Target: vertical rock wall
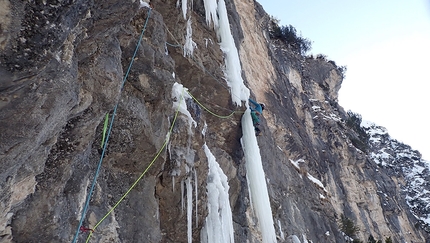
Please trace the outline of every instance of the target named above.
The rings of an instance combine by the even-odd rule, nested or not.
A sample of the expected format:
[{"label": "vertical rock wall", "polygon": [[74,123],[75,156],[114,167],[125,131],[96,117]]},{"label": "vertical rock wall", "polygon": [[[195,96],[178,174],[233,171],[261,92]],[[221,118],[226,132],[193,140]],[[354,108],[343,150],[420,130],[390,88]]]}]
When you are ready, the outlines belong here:
[{"label": "vertical rock wall", "polygon": [[[207,26],[203,1],[186,2],[187,11],[184,19],[181,2],[162,0],[150,1],[154,9],[142,8],[139,1],[92,0],[18,1],[0,0],[0,242],[71,242],[77,229],[86,198],[100,160],[104,118],[106,114],[112,119],[116,105],[115,119],[105,155],[83,225],[89,228],[97,227],[90,242],[188,242],[189,237],[198,242],[207,212],[206,182],[208,172],[207,159],[202,145],[207,145],[228,178],[236,242],[260,242],[258,221],[250,206],[242,149],[240,121],[243,107],[234,105],[224,79],[223,67],[224,61],[213,26]],[[403,179],[375,172],[376,168],[350,141],[351,129],[345,125],[346,114],[337,103],[337,95],[342,79],[336,65],[324,60],[303,57],[292,51],[284,44],[269,38],[268,27],[270,19],[256,1],[237,0],[226,2],[232,32],[241,58],[244,80],[256,99],[267,104],[261,124],[264,135],[258,137],[266,177],[278,242],[288,242],[296,236],[303,242],[338,242],[344,238],[339,229],[339,218],[342,213],[355,221],[360,230],[359,237],[365,241],[370,234],[381,238],[390,236],[397,241],[423,242],[426,235],[413,227],[415,222],[401,196],[398,183]],[[191,124],[188,117],[179,112],[176,120],[172,87],[175,82],[183,84],[200,103],[187,99],[187,108],[196,124]],[[185,56],[180,46],[185,43],[187,20],[191,18],[193,39],[197,46],[192,56]],[[127,72],[141,32],[148,18],[147,25],[131,70]],[[107,215],[138,178],[142,178],[111,214]],[[221,119],[205,111],[202,105],[218,115],[236,114],[227,119]],[[90,232],[79,232],[78,242],[84,242]],[[192,216],[187,214],[188,202],[192,203]],[[191,220],[191,236],[187,234]],[[122,89],[123,78],[127,74],[127,78]]]}]

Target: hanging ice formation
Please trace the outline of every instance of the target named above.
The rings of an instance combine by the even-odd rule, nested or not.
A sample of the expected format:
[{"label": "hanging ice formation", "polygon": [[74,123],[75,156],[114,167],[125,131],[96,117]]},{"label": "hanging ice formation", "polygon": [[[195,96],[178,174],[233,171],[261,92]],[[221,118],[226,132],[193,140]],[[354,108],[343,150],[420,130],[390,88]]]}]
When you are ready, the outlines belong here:
[{"label": "hanging ice formation", "polygon": [[184,54],[183,52],[184,57],[187,56],[192,56],[193,54],[194,48],[198,47],[197,46],[197,45],[192,39],[192,25],[191,18],[189,18],[187,22],[186,34],[186,38],[184,48]]},{"label": "hanging ice formation", "polygon": [[[175,148],[175,152],[181,159],[185,160],[185,171],[186,177],[181,183],[181,197],[182,211],[185,207],[185,189],[186,191],[186,201],[187,223],[187,227],[188,243],[192,243],[192,214],[193,204],[192,200],[193,194],[193,186],[192,181],[197,182],[197,174],[194,167],[194,160],[195,154],[193,150],[189,147],[191,143],[191,138],[193,134],[192,130],[192,126],[196,127],[198,123],[196,123],[187,109],[186,99],[191,99],[191,97],[188,93],[188,89],[181,84],[175,82],[172,88],[173,108],[178,110],[181,114],[185,115],[188,125],[188,138],[187,147],[183,148]],[[175,184],[174,180],[175,176],[177,176],[181,173],[180,168],[180,164],[176,164],[174,169],[172,171],[172,177],[173,185]],[[197,202],[198,195],[197,186],[195,186],[195,192],[196,200]],[[171,145],[169,142],[168,149],[170,151],[172,151]],[[181,163],[179,159],[177,163]],[[196,206],[196,213],[197,211],[197,204]]]},{"label": "hanging ice formation", "polygon": [[208,214],[206,218],[205,224],[201,232],[201,243],[230,243],[234,242],[234,237],[232,217],[228,191],[229,187],[227,177],[222,170],[206,144],[203,147],[208,160],[208,166],[209,168],[207,182],[208,210]]},{"label": "hanging ice formation", "polygon": [[145,2],[142,0],[140,0],[140,8],[141,8],[145,7],[150,8],[150,5],[146,2]]},{"label": "hanging ice formation", "polygon": [[253,206],[253,209],[258,219],[262,235],[263,243],[276,243],[276,236],[267,188],[264,171],[262,165],[261,157],[249,109],[248,108],[242,118],[242,125],[243,137],[241,138],[242,148],[243,148],[246,162],[245,166],[247,173],[248,188],[250,193],[251,202]]},{"label": "hanging ice formation", "polygon": [[[231,88],[231,97],[233,102],[240,106],[242,100],[247,101],[250,93],[248,88],[243,84],[243,80],[241,74],[241,68],[240,61],[237,49],[235,45],[233,37],[230,30],[230,25],[224,0],[219,0],[217,5],[216,0],[204,0],[206,19],[209,25],[212,18],[214,22],[214,27],[220,41],[220,47],[224,54],[225,60],[225,64],[224,71],[228,86]],[[217,15],[219,16],[217,20],[215,20]]]},{"label": "hanging ice formation", "polygon": [[211,20],[214,24],[214,29],[218,28],[219,24],[218,26],[217,8],[217,4],[216,0],[204,0],[206,22],[208,26],[211,24]]},{"label": "hanging ice formation", "polygon": [[173,109],[177,110],[179,105],[179,112],[183,114],[188,118],[190,128],[190,130],[192,125],[197,126],[197,124],[192,117],[189,111],[187,110],[186,99],[190,99],[192,98],[188,93],[188,89],[184,87],[183,86],[183,85],[176,82],[173,84],[172,93],[172,97],[174,101],[173,104]]},{"label": "hanging ice formation", "polygon": [[192,186],[191,177],[187,175],[187,179],[185,181],[187,193],[187,229],[188,243],[191,243],[192,241],[192,210],[193,206],[192,201]]},{"label": "hanging ice formation", "polygon": [[278,225],[281,239],[284,240],[285,240],[285,236],[282,230],[281,223],[279,219],[278,221]]},{"label": "hanging ice formation", "polygon": [[181,7],[184,19],[186,19],[187,7],[187,0],[177,0],[176,7],[178,8],[180,4],[181,1]]}]

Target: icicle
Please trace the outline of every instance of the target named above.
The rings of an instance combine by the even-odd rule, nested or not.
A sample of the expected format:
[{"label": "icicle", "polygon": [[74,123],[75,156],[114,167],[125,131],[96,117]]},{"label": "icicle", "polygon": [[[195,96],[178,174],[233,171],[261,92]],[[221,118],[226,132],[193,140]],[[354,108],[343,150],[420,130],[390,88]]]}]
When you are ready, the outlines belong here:
[{"label": "icicle", "polygon": [[213,243],[230,243],[234,242],[234,234],[231,209],[230,205],[228,192],[229,188],[227,177],[222,170],[209,149],[205,143],[204,147],[205,153],[208,159],[208,166],[209,168],[207,182],[208,206],[207,204],[208,214],[205,221],[205,224],[201,232],[202,242]]},{"label": "icicle", "polygon": [[184,57],[193,55],[194,48],[198,47],[197,46],[197,45],[192,39],[192,26],[191,17],[190,17],[187,22],[186,34],[186,38],[184,46],[184,54],[183,52]]},{"label": "icicle", "polygon": [[[187,0],[182,0],[181,3],[182,3],[181,6],[184,19],[186,19],[187,9]],[[179,8],[180,0],[178,0],[176,4],[176,7]]]},{"label": "icicle", "polygon": [[164,46],[165,48],[165,54],[166,56],[169,55],[169,51],[168,50],[166,42]]},{"label": "icicle", "polygon": [[247,109],[242,118],[242,128],[243,136],[241,139],[242,146],[244,151],[246,161],[245,165],[247,173],[248,185],[249,193],[252,197],[252,204],[256,214],[261,231],[263,243],[272,243],[276,242],[276,235],[272,215],[265,177],[265,176],[261,160],[260,149],[259,149],[249,109]]},{"label": "icicle", "polygon": [[198,187],[197,172],[195,168],[194,169],[194,174],[195,190],[195,215],[196,219],[195,220],[195,224],[198,225]]},{"label": "icicle", "polygon": [[192,190],[191,179],[189,175],[186,180],[187,199],[187,220],[188,238],[188,243],[191,243],[192,241],[192,200]]},{"label": "icicle", "polygon": [[203,127],[202,132],[201,132],[203,136],[205,136],[207,129],[207,124],[206,121]]},{"label": "icicle", "polygon": [[[171,133],[169,131],[166,136],[166,140],[167,144],[166,149],[168,154],[168,158],[170,159],[172,158],[171,149],[170,137]],[[172,189],[174,193],[175,190],[175,174],[174,176],[172,171]],[[170,122],[170,118],[168,118],[169,124]]]},{"label": "icicle", "polygon": [[285,236],[283,231],[282,230],[281,224],[280,220],[278,220],[278,224],[280,233],[280,236],[282,240],[285,240]]},{"label": "icicle", "polygon": [[184,199],[184,195],[185,197],[184,192],[185,188],[184,190],[184,183],[186,182],[182,181],[181,182],[181,208],[183,213],[185,205]]},{"label": "icicle", "polygon": [[175,176],[172,176],[172,191],[175,192]]},{"label": "icicle", "polygon": [[204,0],[204,2],[206,21],[207,25],[210,26],[211,22],[212,21],[213,21],[215,30],[217,27],[218,29],[218,25],[217,8],[217,4],[216,0]]},{"label": "icicle", "polygon": [[208,47],[208,43],[211,43],[209,44],[213,45],[213,43],[212,39],[208,38],[204,38],[205,42],[205,47],[207,48]]}]

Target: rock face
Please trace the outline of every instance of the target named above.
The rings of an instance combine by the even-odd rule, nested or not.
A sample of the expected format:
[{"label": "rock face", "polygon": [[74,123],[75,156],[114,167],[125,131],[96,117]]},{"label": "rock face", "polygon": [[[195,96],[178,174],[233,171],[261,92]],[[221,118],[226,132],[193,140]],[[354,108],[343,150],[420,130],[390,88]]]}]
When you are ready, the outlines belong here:
[{"label": "rock face", "polygon": [[[233,103],[223,70],[225,61],[213,23],[207,21],[206,1],[151,1],[152,11],[141,1],[94,0],[18,1],[0,0],[0,242],[71,242],[78,228],[89,192],[93,192],[82,226],[96,229],[89,242],[202,242],[208,207],[207,183],[214,178],[208,177],[208,160],[203,147],[207,144],[228,179],[235,242],[261,242],[261,232],[249,196],[244,157],[240,141],[242,136],[241,117],[246,108]],[[426,242],[429,237],[421,219],[426,217],[428,210],[419,199],[417,189],[410,195],[404,192],[414,180],[382,163],[374,163],[375,153],[389,143],[380,143],[364,148],[359,144],[359,134],[346,123],[350,116],[337,104],[337,94],[342,81],[342,73],[334,63],[320,58],[303,57],[279,40],[271,39],[269,31],[270,18],[256,1],[236,0],[226,2],[230,27],[242,66],[242,78],[255,99],[266,104],[261,126],[264,133],[258,139],[278,242],[344,242],[346,236],[340,223],[341,214],[351,219],[359,229],[354,238],[366,241],[370,234],[379,240],[389,237],[395,242]],[[196,99],[184,95],[190,117],[176,111],[178,98],[171,95],[175,82],[182,84]],[[114,120],[105,152],[101,144],[106,113]],[[184,50],[188,33],[192,35],[193,53]],[[76,242],[84,242],[90,232],[79,232]],[[422,168],[427,167],[418,153],[414,157]],[[395,148],[390,150],[391,157],[397,153]],[[97,173],[97,179],[92,191],[93,179]],[[101,153],[104,157],[98,172]]]}]

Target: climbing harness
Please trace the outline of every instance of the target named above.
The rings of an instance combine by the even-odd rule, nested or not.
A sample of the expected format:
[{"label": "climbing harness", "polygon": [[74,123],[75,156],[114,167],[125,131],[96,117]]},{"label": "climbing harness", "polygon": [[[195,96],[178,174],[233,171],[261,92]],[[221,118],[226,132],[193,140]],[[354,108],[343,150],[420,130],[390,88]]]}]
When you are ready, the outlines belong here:
[{"label": "climbing harness", "polygon": [[[118,107],[119,99],[114,108],[110,124],[106,138],[97,168],[93,179],[89,193],[88,193],[84,208],[83,207],[81,218],[78,225],[77,229],[72,242],[76,243],[84,218],[85,218],[92,195],[101,167],[108,143],[112,128],[117,109]],[[121,87],[121,93],[123,89],[128,76],[135,58],[146,28],[152,9],[150,8],[143,28],[136,46],[134,53],[132,57],[127,71],[122,82]]]}]

